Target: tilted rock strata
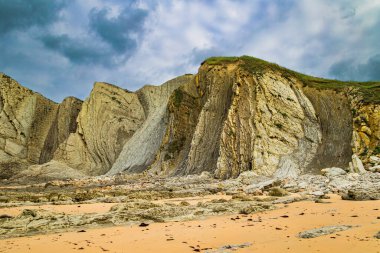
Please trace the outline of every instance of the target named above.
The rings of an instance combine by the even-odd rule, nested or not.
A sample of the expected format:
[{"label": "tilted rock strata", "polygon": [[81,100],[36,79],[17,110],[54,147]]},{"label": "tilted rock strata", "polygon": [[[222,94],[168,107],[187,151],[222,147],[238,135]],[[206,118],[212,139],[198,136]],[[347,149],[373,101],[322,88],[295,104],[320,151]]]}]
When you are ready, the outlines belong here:
[{"label": "tilted rock strata", "polygon": [[[325,89],[319,90],[305,86],[301,81],[294,77],[284,76],[280,70],[269,69],[258,74],[253,74],[240,67],[240,63],[229,63],[210,65],[206,63],[201,66],[193,84],[186,85],[177,90],[169,101],[169,124],[156,161],[150,168],[166,174],[170,173],[179,175],[194,174],[204,171],[209,171],[219,178],[235,177],[244,171],[252,170],[262,175],[284,177],[295,177],[302,173],[309,172],[319,173],[322,168],[337,166],[347,168],[352,156],[353,108],[348,93]],[[366,112],[370,111],[372,120],[366,119],[373,129],[378,129],[380,124],[378,120],[379,114],[375,109],[367,109]],[[372,135],[371,146],[366,148],[375,151],[379,144],[377,135]],[[192,93],[186,91],[185,87],[193,87]],[[374,107],[378,105],[366,105]],[[177,101],[179,96],[181,101]]]},{"label": "tilted rock strata", "polygon": [[143,172],[154,160],[163,138],[168,122],[167,106],[169,97],[171,96],[174,90],[188,83],[193,79],[193,75],[184,75],[169,81],[159,86],[145,86],[136,92],[145,112],[146,119],[142,125],[125,144],[117,160],[116,160],[108,174],[113,174],[126,171],[129,172]]},{"label": "tilted rock strata", "polygon": [[157,153],[154,163],[149,168],[151,172],[167,175],[174,174],[184,174],[183,170],[190,150],[192,138],[197,124],[198,118],[201,108],[201,92],[198,85],[198,76],[194,76],[196,77],[190,82],[175,90],[169,99],[167,107],[167,112],[168,116],[167,125],[162,141],[161,145]]},{"label": "tilted rock strata", "polygon": [[354,114],[353,125],[353,136],[352,141],[353,151],[361,157],[364,161],[368,162],[371,155],[380,156],[380,105],[376,104],[361,104],[352,108]]},{"label": "tilted rock strata", "polygon": [[142,125],[146,117],[143,107],[136,93],[133,93],[112,85],[104,83],[95,83],[94,87],[89,97],[84,102],[77,119],[78,125],[76,132],[71,134],[58,148],[54,155],[53,159],[65,163],[69,166],[79,170],[88,175],[99,175],[107,173],[116,160],[125,143]]},{"label": "tilted rock strata", "polygon": [[57,104],[32,91],[21,86],[14,80],[4,74],[0,74],[0,178],[8,178],[31,165],[39,162],[49,130],[57,112],[58,108]]},{"label": "tilted rock strata", "polygon": [[[177,111],[186,112],[185,108],[191,108],[192,113],[184,113],[172,119],[162,146],[160,150],[166,150],[165,154],[161,155],[161,164],[169,164],[170,160],[183,159],[172,164],[176,167],[171,169],[176,174],[194,174],[207,170],[222,178],[237,177],[242,171],[255,170],[260,174],[272,175],[276,172],[285,176],[295,176],[301,173],[311,162],[321,140],[322,135],[315,111],[311,103],[303,93],[297,80],[290,80],[282,78],[278,73],[269,72],[261,76],[254,76],[241,69],[235,64],[224,66],[214,66],[202,65],[196,79],[195,91],[191,97],[186,91],[179,90],[186,99],[177,106]],[[167,152],[169,147],[173,147],[171,152]],[[165,167],[165,171],[171,170]],[[193,114],[199,112],[197,116]]]},{"label": "tilted rock strata", "polygon": [[68,137],[70,133],[75,133],[77,126],[77,118],[79,113],[82,106],[83,101],[80,100],[74,97],[68,97],[63,100],[61,104],[59,104],[57,112],[47,137],[46,138],[42,152],[40,158],[39,163],[43,163],[47,162],[51,160],[59,144],[63,143]]},{"label": "tilted rock strata", "polygon": [[303,77],[280,67],[268,64],[261,66],[262,61],[242,57],[237,60],[202,64],[197,75],[184,75],[169,81],[160,86],[146,86],[135,92],[130,92],[106,83],[96,83],[89,97],[83,102],[74,98],[67,98],[61,104],[57,104],[21,86],[6,76],[1,75],[0,118],[0,173],[4,179],[31,165],[43,164],[32,168],[35,175],[39,171],[54,171],[53,166],[78,170],[80,174],[66,173],[76,176],[149,172],[164,175],[178,175],[199,174],[206,171],[219,178],[236,177],[246,171],[253,171],[258,175],[284,177],[296,177],[303,173],[320,173],[321,169],[331,167],[347,168],[353,154],[363,160],[367,169],[374,166],[369,157],[380,157],[380,108],[378,103],[361,99],[355,89],[336,89],[325,87],[326,79],[318,79],[322,86],[309,85]]}]

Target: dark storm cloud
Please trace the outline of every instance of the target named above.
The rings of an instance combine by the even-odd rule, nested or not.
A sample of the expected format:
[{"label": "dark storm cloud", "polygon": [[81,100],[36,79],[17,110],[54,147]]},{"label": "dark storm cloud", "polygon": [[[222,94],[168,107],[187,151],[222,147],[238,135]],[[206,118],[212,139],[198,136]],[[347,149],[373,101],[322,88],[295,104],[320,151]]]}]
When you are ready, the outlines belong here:
[{"label": "dark storm cloud", "polygon": [[346,80],[367,81],[373,80],[380,81],[380,53],[369,58],[367,62],[361,64],[357,64],[352,60],[344,60],[336,63],[331,66],[329,73],[334,77],[338,79]]},{"label": "dark storm cloud", "polygon": [[107,7],[100,9],[92,9],[89,14],[89,25],[88,30],[79,37],[73,37],[67,34],[57,35],[53,33],[46,33],[39,38],[45,47],[62,55],[75,64],[83,64],[99,65],[107,67],[111,67],[120,64],[131,56],[137,48],[138,39],[140,38],[144,31],[143,27],[145,19],[148,15],[148,11],[138,8],[133,4],[128,4],[117,16],[109,17],[110,11]]},{"label": "dark storm cloud", "polygon": [[108,53],[96,45],[91,45],[91,43],[77,39],[70,38],[68,35],[43,35],[40,39],[46,47],[50,49],[60,53],[72,62],[78,64],[88,64],[101,63],[105,65],[110,64],[109,57]]},{"label": "dark storm cloud", "polygon": [[105,8],[99,10],[94,8],[90,13],[90,27],[102,40],[106,42],[118,53],[125,53],[129,54],[136,49],[138,37],[144,32],[143,26],[149,11],[138,8],[132,4],[123,9],[121,13],[118,16],[109,18],[109,9]]},{"label": "dark storm cloud", "polygon": [[65,6],[66,0],[58,0],[54,1],[46,0],[35,0],[31,1],[19,0],[0,0],[0,34],[4,34],[11,31],[18,30],[25,30],[33,26],[44,26],[48,25],[56,20],[58,16],[59,11]]}]

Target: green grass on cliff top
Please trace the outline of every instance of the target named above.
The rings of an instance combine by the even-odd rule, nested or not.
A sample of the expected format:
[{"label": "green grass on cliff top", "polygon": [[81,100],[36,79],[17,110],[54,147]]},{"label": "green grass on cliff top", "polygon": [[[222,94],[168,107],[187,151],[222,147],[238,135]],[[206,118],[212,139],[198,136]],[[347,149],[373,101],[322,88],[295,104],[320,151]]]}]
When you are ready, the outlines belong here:
[{"label": "green grass on cliff top", "polygon": [[241,61],[241,66],[248,71],[252,73],[259,74],[264,72],[268,70],[280,71],[284,77],[289,77],[293,76],[301,80],[304,84],[306,86],[312,87],[318,89],[331,89],[337,91],[343,90],[344,88],[351,87],[357,88],[363,97],[363,102],[368,103],[380,103],[380,82],[366,82],[344,81],[334,80],[322,78],[315,77],[296,72],[280,66],[274,63],[271,63],[254,57],[246,56],[239,57],[212,57],[205,60],[202,64],[206,63],[210,65],[217,65],[236,62]]}]

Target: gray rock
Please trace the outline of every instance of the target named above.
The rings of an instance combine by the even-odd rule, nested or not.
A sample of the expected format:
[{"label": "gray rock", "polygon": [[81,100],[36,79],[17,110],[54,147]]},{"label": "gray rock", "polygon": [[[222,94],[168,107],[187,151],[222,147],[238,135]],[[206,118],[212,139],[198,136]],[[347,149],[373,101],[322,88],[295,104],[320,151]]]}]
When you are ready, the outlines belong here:
[{"label": "gray rock", "polygon": [[347,190],[351,188],[351,187],[356,183],[351,180],[347,180],[346,178],[336,177],[335,176],[328,184],[328,189],[333,192],[338,192],[342,190]]},{"label": "gray rock", "polygon": [[268,180],[254,184],[252,184],[248,186],[243,190],[248,193],[253,192],[254,192],[257,190],[262,190],[271,188],[277,186],[281,185],[281,181],[275,179],[272,179]]},{"label": "gray rock", "polygon": [[343,169],[335,167],[331,167],[333,168],[326,168],[321,170],[322,175],[329,177],[332,177],[341,175],[345,175],[346,173],[347,172],[343,170]]},{"label": "gray rock", "polygon": [[355,200],[359,201],[370,200],[380,200],[380,186],[378,185],[379,186],[367,187],[361,186],[361,188],[357,186],[358,187],[354,187],[347,192],[346,194],[342,195],[342,199],[347,200]]},{"label": "gray rock", "polygon": [[305,231],[299,233],[299,237],[302,238],[306,239],[313,238],[338,232],[347,230],[353,228],[353,226],[349,225],[338,225],[336,226],[327,226],[319,228],[309,230]]},{"label": "gray rock", "polygon": [[370,156],[369,160],[370,158],[370,162],[377,164],[380,164],[380,157],[374,156]]},{"label": "gray rock", "polygon": [[377,239],[380,239],[380,230],[374,237]]},{"label": "gray rock", "polygon": [[361,174],[366,173],[366,171],[361,160],[360,159],[355,153],[353,156],[352,154],[352,163],[350,163],[350,168],[352,168],[353,172],[359,173]]},{"label": "gray rock", "polygon": [[313,191],[315,192],[311,192],[310,195],[313,195],[318,197],[323,196],[326,194],[322,191]]},{"label": "gray rock", "polygon": [[110,170],[107,174],[110,175],[125,171],[132,172],[141,172],[154,162],[156,156],[166,130],[168,122],[166,118],[168,101],[173,91],[182,85],[191,82],[192,78],[192,75],[185,75],[173,79],[159,86],[147,85],[140,89],[136,93],[142,103],[146,117],[145,121],[135,133],[124,145],[118,157]]},{"label": "gray rock", "polygon": [[243,184],[247,185],[252,184],[253,184],[258,176],[255,172],[251,171],[244,171],[246,172],[242,172],[237,179],[239,181]]},{"label": "gray rock", "polygon": [[200,179],[206,180],[207,179],[212,179],[213,177],[211,173],[207,171],[204,171],[199,175]]},{"label": "gray rock", "polygon": [[224,253],[234,251],[251,246],[253,244],[249,242],[245,242],[247,243],[237,244],[233,244],[225,245],[215,250],[207,251],[204,252],[206,253]]},{"label": "gray rock", "polygon": [[368,170],[372,172],[380,173],[380,165],[375,165],[377,166],[370,167]]},{"label": "gray rock", "polygon": [[345,178],[350,181],[355,181],[355,182],[360,178],[360,174],[356,173],[348,173],[346,177]]}]

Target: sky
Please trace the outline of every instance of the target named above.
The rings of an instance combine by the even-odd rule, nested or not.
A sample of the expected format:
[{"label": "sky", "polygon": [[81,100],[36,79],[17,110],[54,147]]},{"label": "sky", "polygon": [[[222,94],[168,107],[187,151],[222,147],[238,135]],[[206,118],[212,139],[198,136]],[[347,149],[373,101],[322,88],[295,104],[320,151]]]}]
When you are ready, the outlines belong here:
[{"label": "sky", "polygon": [[250,55],[311,75],[335,79],[361,81],[380,80],[380,0],[198,0],[159,0],[0,0],[0,71],[12,77],[25,86],[57,102],[68,96],[75,96],[84,100],[89,94],[95,81],[103,81],[134,91],[146,84],[160,84],[177,76],[188,73],[195,73],[204,59],[211,56],[233,56]]}]

